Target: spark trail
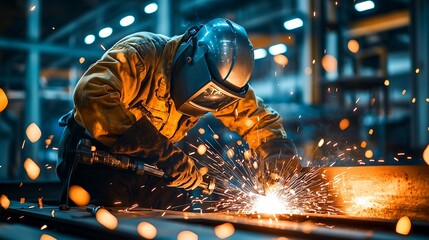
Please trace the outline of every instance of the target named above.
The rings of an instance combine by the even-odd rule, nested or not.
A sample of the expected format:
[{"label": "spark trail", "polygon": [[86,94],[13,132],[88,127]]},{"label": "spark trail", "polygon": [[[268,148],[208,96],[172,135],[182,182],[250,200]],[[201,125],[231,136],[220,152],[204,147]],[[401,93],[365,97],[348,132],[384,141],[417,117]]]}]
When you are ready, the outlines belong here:
[{"label": "spark trail", "polygon": [[206,134],[202,134],[197,140],[197,144],[186,142],[195,151],[188,154],[201,166],[207,167],[210,170],[208,174],[216,179],[216,188],[214,192],[217,199],[197,198],[192,201],[206,204],[205,211],[224,212],[243,214],[265,213],[276,214],[300,214],[304,213],[335,214],[340,212],[333,204],[336,194],[329,186],[332,182],[327,181],[322,168],[307,168],[307,171],[298,173],[291,171],[289,166],[281,166],[280,171],[280,175],[286,177],[265,194],[262,184],[258,181],[258,173],[261,163],[255,154],[249,154],[249,150],[246,145],[239,141],[231,148],[226,145],[222,145],[217,136],[209,126],[212,133],[210,138]]}]

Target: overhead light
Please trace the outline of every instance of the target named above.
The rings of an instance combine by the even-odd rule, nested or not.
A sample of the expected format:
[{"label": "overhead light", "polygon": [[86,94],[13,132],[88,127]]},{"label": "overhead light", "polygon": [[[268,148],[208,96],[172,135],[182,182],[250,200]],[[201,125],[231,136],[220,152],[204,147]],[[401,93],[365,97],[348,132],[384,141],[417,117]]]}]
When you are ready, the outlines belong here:
[{"label": "overhead light", "polygon": [[156,12],[158,8],[158,5],[155,3],[150,3],[152,4],[148,4],[144,9],[145,13],[150,14]]},{"label": "overhead light", "polygon": [[123,28],[124,27],[131,25],[133,22],[134,24],[135,19],[134,16],[129,15],[125,17],[120,20],[120,24]]},{"label": "overhead light", "polygon": [[270,47],[269,47],[268,51],[270,54],[274,56],[280,54],[285,53],[287,50],[287,46],[285,44],[281,43],[280,44],[276,44]]},{"label": "overhead light", "polygon": [[267,51],[265,49],[262,48],[254,50],[254,57],[255,61],[256,59],[260,59],[266,57],[267,55]]},{"label": "overhead light", "polygon": [[95,40],[95,36],[92,34],[88,35],[87,35],[84,40],[85,44],[89,44],[88,45],[93,43]]},{"label": "overhead light", "polygon": [[303,21],[299,18],[295,18],[284,22],[284,27],[288,30],[290,30],[298,28],[303,26]]},{"label": "overhead light", "polygon": [[361,12],[369,10],[374,8],[375,6],[373,1],[369,0],[367,1],[365,1],[358,3],[355,4],[355,9],[359,12]]},{"label": "overhead light", "polygon": [[104,28],[99,31],[99,37],[104,38],[109,37],[112,33],[113,32],[112,28],[108,27]]}]

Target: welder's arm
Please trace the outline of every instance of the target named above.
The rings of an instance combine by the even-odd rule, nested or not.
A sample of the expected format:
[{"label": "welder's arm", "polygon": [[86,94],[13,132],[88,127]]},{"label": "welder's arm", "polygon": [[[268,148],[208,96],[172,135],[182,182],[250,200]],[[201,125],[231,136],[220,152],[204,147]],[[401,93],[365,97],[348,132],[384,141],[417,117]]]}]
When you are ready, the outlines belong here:
[{"label": "welder's arm", "polygon": [[296,148],[293,142],[287,139],[277,138],[279,139],[272,139],[262,144],[256,149],[256,153],[260,159],[260,165],[258,173],[258,179],[266,192],[275,187],[279,184],[287,184],[287,180],[288,181],[301,171],[302,168],[298,160]]},{"label": "welder's arm", "polygon": [[[301,167],[296,156],[296,148],[292,141],[288,140],[286,133],[282,124],[282,117],[274,110],[264,104],[262,99],[258,98],[255,94],[251,86],[250,87],[244,99],[242,99],[231,105],[213,114],[217,118],[222,121],[225,126],[235,131],[247,141],[251,149],[256,152],[261,162],[258,172],[259,178],[264,186],[277,181],[279,177],[286,178],[291,174],[300,171]],[[269,179],[277,179],[276,181],[266,181]],[[276,173],[281,175],[276,177]]]},{"label": "welder's arm", "polygon": [[195,165],[193,160],[177,147],[157,130],[153,125],[146,117],[143,117],[138,121],[116,142],[112,148],[112,153],[124,154],[146,159],[150,163],[155,165],[164,170],[165,173],[171,178],[169,186],[182,188],[189,190],[193,189],[200,185],[203,176],[207,171],[203,168],[199,170]]},{"label": "welder's arm", "polygon": [[132,110],[132,106],[141,90],[150,90],[144,87],[150,80],[146,78],[148,68],[144,63],[154,57],[154,50],[148,47],[143,53],[137,53],[132,44],[118,44],[104,54],[102,58],[94,64],[87,70],[78,83],[74,92],[75,114],[75,119],[78,124],[84,127],[91,136],[111,149],[116,154],[127,154],[138,157],[144,157],[152,160],[151,164],[155,164],[171,176],[171,186],[189,189],[195,188],[200,183],[202,178],[193,161],[161,134],[157,130],[144,116],[138,116]]}]

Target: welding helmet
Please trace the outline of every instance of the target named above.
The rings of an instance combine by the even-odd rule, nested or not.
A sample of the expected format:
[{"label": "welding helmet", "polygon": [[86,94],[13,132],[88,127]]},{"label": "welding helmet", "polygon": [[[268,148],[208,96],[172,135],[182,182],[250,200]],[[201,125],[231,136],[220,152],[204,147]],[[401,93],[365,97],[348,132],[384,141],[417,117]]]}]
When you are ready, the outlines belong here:
[{"label": "welding helmet", "polygon": [[248,89],[248,82],[253,68],[254,62],[253,47],[244,28],[237,24],[227,19],[223,19],[219,18],[202,25],[190,28],[183,37],[183,41],[176,53],[173,64],[172,73],[171,91],[172,97],[178,111],[186,115],[193,116],[198,116],[203,115],[208,112],[214,112],[231,104],[244,97]]}]

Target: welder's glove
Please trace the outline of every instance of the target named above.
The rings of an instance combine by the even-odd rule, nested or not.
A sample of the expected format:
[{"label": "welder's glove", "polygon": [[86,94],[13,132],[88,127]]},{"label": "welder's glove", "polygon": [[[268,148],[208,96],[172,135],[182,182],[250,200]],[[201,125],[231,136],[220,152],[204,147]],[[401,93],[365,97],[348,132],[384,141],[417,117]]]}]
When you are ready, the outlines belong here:
[{"label": "welder's glove", "polygon": [[260,167],[258,171],[258,179],[262,185],[266,194],[269,191],[276,188],[280,185],[287,184],[288,181],[301,171],[302,167],[299,162],[296,148],[293,142],[287,139],[272,139],[262,144],[256,149],[256,153],[260,159]]},{"label": "welder's glove", "polygon": [[143,159],[147,163],[155,165],[166,173],[169,186],[183,188],[187,190],[194,189],[201,183],[203,174],[207,172],[205,170],[199,171],[195,165],[194,161],[158,131],[150,121],[145,117],[143,117],[138,121],[129,129],[120,138],[111,149],[112,153],[117,154],[124,154]]}]

